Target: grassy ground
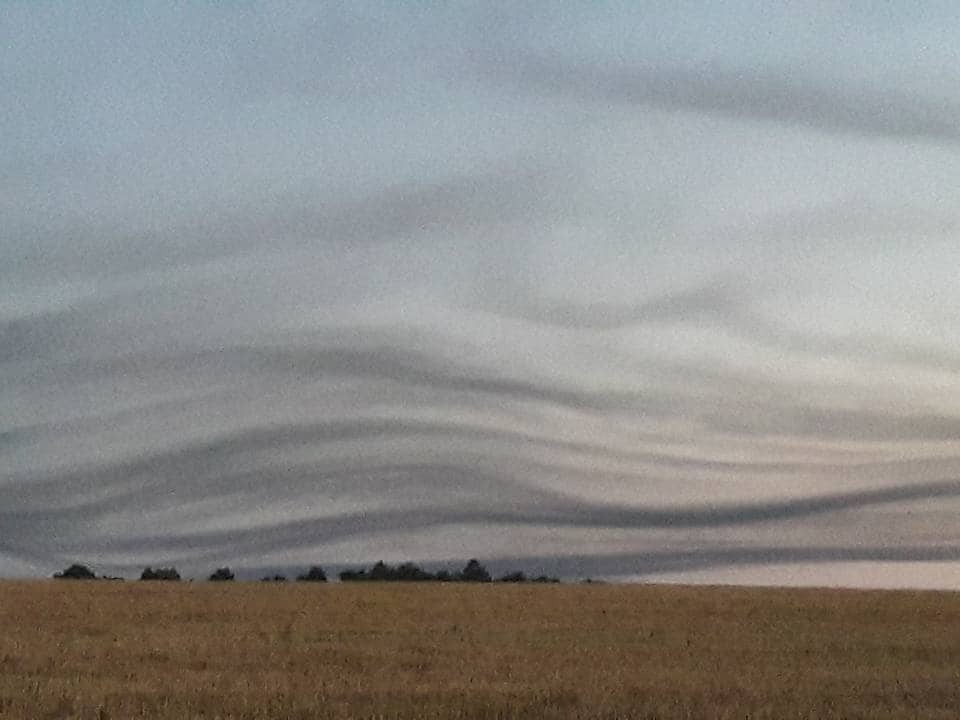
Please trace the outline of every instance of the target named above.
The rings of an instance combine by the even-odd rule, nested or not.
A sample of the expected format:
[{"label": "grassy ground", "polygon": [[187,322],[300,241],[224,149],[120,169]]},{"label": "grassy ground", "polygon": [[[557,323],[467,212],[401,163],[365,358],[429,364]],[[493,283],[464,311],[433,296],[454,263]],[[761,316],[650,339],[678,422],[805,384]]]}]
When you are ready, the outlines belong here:
[{"label": "grassy ground", "polygon": [[352,585],[65,582],[0,582],[0,718],[322,718],[326,717],[763,718],[956,718],[960,712],[960,594],[600,585],[529,586],[495,585]]}]

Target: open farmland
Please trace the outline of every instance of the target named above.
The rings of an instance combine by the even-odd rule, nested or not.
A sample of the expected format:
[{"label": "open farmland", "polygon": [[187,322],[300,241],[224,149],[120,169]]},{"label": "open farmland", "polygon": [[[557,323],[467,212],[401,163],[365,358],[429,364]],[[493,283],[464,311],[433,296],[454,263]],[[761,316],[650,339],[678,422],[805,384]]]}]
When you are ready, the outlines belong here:
[{"label": "open farmland", "polygon": [[0,582],[0,718],[343,718],[348,717],[745,718],[956,718],[960,705],[960,594],[941,593],[602,585],[333,584],[74,582]]}]

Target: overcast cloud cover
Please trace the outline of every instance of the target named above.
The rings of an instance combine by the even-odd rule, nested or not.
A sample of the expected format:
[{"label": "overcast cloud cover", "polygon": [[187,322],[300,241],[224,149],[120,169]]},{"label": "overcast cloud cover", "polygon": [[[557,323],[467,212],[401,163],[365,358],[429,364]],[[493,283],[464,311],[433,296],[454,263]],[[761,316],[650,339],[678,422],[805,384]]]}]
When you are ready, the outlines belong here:
[{"label": "overcast cloud cover", "polygon": [[253,568],[407,560],[457,563],[476,555],[494,568],[624,579],[960,587],[960,9],[955,2],[671,2],[640,3],[6,3],[0,18],[0,575],[47,574],[76,559],[115,573],[168,562],[198,575],[217,565]]}]

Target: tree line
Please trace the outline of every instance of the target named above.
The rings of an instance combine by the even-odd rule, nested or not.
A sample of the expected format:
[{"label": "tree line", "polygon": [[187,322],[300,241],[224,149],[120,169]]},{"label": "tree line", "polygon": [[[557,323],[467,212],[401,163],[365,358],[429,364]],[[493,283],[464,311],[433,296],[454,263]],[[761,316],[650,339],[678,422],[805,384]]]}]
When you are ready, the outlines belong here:
[{"label": "tree line", "polygon": [[[494,582],[517,583],[531,582],[538,583],[559,583],[559,578],[543,575],[529,577],[521,571],[515,571],[494,579],[485,567],[476,559],[470,559],[460,571],[441,570],[430,572],[411,562],[405,562],[396,566],[380,561],[369,568],[341,571],[338,575],[340,582],[462,582],[485,583]],[[53,575],[54,579],[97,580],[124,580],[120,577],[96,575],[87,565],[73,564],[64,570]],[[148,566],[141,572],[140,581],[181,581],[181,574],[173,567],[152,568]],[[327,582],[327,575],[321,566],[313,565],[304,573],[296,576],[296,582]],[[233,581],[236,577],[229,567],[220,567],[209,575],[207,580],[214,582]],[[284,582],[288,579],[280,573],[260,578],[264,582]]]}]

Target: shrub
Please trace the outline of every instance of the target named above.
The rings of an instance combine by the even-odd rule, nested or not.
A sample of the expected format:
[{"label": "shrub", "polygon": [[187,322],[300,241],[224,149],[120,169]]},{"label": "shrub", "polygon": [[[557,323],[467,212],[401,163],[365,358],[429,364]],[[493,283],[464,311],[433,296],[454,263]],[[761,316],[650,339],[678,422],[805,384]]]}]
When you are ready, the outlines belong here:
[{"label": "shrub", "polygon": [[539,583],[559,583],[560,579],[556,577],[548,576],[544,575],[540,575],[533,579],[532,582]]},{"label": "shrub", "polygon": [[142,571],[140,579],[147,581],[178,581],[182,578],[176,569],[172,567],[153,569],[149,566]]},{"label": "shrub", "polygon": [[227,567],[221,567],[209,576],[208,580],[216,582],[233,581],[235,577],[233,572]]},{"label": "shrub", "polygon": [[388,566],[382,561],[378,561],[369,572],[367,579],[374,581],[385,581],[395,579],[393,569]]},{"label": "shrub", "polygon": [[286,582],[287,578],[283,575],[279,574],[276,574],[272,576],[266,576],[261,578],[261,582]]},{"label": "shrub", "polygon": [[420,582],[437,580],[437,576],[425,570],[414,563],[407,562],[395,567],[387,564],[379,560],[370,570],[362,569],[354,571],[347,570],[339,574],[340,579],[345,582],[358,581],[406,582]]},{"label": "shrub", "polygon": [[73,564],[64,570],[53,575],[54,579],[76,579],[83,580],[96,579],[95,573],[86,566],[79,564]]},{"label": "shrub", "polygon": [[498,582],[513,583],[522,583],[527,581],[527,577],[525,575],[522,571],[516,571],[503,576],[497,580]]},{"label": "shrub", "polygon": [[488,571],[475,559],[470,559],[459,575],[459,580],[465,582],[491,582],[491,577]]},{"label": "shrub", "polygon": [[428,581],[436,581],[436,576],[413,563],[408,562],[399,566],[396,572],[398,580],[403,581],[421,582]]},{"label": "shrub", "polygon": [[358,570],[345,570],[339,573],[339,577],[342,582],[367,581],[394,582],[419,582],[430,581],[453,582],[491,582],[491,577],[488,571],[475,559],[471,559],[461,572],[454,574],[446,570],[442,570],[436,573],[431,573],[411,562],[407,562],[395,567],[379,561],[369,570],[362,568]]},{"label": "shrub", "polygon": [[321,566],[311,566],[307,573],[298,576],[296,581],[307,582],[327,582],[327,577]]}]

